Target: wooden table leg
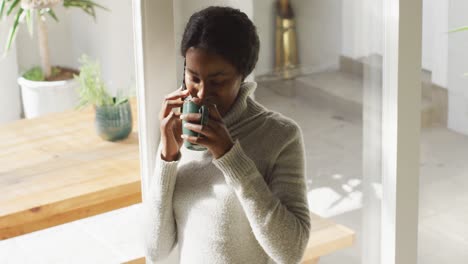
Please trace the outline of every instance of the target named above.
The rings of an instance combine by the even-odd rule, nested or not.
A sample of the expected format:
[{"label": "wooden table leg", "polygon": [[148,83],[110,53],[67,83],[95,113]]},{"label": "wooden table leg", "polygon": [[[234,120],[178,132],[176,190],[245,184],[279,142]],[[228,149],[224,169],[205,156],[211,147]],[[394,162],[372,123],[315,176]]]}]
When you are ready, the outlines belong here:
[{"label": "wooden table leg", "polygon": [[315,258],[317,259],[313,259],[302,262],[302,264],[318,264],[319,260],[319,258]]}]

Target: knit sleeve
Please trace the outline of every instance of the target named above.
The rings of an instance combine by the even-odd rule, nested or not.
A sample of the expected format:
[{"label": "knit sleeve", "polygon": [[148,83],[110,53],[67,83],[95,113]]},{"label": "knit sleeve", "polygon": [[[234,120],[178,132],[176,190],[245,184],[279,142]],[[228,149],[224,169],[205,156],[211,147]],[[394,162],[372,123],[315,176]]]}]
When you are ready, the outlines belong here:
[{"label": "knit sleeve", "polygon": [[167,257],[171,252],[177,243],[177,233],[176,224],[173,211],[173,194],[176,182],[177,168],[178,161],[180,160],[180,154],[176,161],[167,162],[161,158],[161,146],[158,146],[154,171],[146,186],[146,196],[144,200],[143,207],[144,214],[143,221],[143,225],[145,252],[147,263],[153,263],[161,260]]},{"label": "knit sleeve", "polygon": [[237,140],[231,150],[222,157],[212,162],[224,173],[227,182],[234,188],[237,196],[240,201],[257,240],[267,254],[277,263],[291,264],[300,262],[308,242],[310,229],[310,218],[307,197],[307,188],[304,174],[305,168],[303,138],[299,127],[294,126],[288,137],[288,141],[281,150],[273,168],[270,185],[268,185],[258,170],[253,160],[248,157]]}]

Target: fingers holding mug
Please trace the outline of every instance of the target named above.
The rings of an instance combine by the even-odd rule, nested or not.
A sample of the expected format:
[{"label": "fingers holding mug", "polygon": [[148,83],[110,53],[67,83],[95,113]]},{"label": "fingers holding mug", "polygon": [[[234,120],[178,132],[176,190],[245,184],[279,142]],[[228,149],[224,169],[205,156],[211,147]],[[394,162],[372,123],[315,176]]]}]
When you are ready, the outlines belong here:
[{"label": "fingers holding mug", "polygon": [[[184,122],[183,127],[189,130],[199,134],[199,136],[210,138],[214,136],[213,128],[210,126],[209,122],[207,122],[204,124],[185,123]],[[187,133],[184,134],[188,135]]]},{"label": "fingers holding mug", "polygon": [[187,142],[192,143],[190,144],[197,145],[208,146],[209,144],[209,140],[207,137],[201,136],[192,136],[184,134],[182,134],[181,137],[183,139]]},{"label": "fingers holding mug", "polygon": [[206,104],[206,105],[208,113],[208,118],[213,121],[221,122],[222,124],[223,120],[222,117],[218,109],[216,104],[212,103],[210,103]]},{"label": "fingers holding mug", "polygon": [[186,135],[185,139],[187,139],[185,143],[186,147],[192,150],[203,150],[207,148],[197,145],[199,144],[202,145],[202,141],[199,139],[193,140],[196,138],[204,138],[210,135],[206,134],[206,129],[201,125],[206,123],[208,116],[208,111],[206,106],[198,104],[192,100],[186,100],[183,106],[183,113],[181,117],[183,128],[183,134]]},{"label": "fingers holding mug", "polygon": [[194,123],[200,123],[201,121],[201,113],[184,113],[180,115],[180,119],[181,119],[187,122]]}]

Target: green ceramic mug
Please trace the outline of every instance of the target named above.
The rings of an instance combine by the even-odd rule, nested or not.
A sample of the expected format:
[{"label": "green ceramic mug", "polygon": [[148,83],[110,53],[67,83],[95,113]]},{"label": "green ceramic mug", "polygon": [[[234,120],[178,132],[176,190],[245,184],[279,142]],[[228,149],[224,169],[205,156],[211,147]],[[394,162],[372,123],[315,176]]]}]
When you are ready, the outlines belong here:
[{"label": "green ceramic mug", "polygon": [[[205,105],[198,105],[192,101],[188,97],[184,102],[182,109],[182,113],[184,114],[191,113],[201,113],[201,121],[197,124],[202,124],[206,125],[208,121],[209,115],[209,111],[207,106]],[[186,140],[185,140],[184,144],[188,149],[193,150],[199,151],[206,150],[206,147],[196,144],[194,144]],[[200,133],[195,132],[189,129],[184,127],[185,123],[187,123],[184,119],[182,122],[182,129],[183,129],[182,133],[185,135],[199,137]]]}]

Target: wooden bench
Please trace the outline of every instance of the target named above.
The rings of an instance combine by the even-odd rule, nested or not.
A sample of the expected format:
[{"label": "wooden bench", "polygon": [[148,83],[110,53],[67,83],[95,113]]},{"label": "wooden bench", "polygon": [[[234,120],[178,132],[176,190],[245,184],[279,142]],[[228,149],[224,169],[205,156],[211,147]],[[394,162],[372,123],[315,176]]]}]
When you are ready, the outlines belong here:
[{"label": "wooden bench", "polygon": [[[337,224],[332,221],[323,218],[311,212],[311,231],[309,241],[302,260],[302,264],[314,264],[318,263],[320,257],[327,255],[336,251],[353,245],[355,238],[355,232],[347,227]],[[124,264],[145,264],[145,258],[144,257],[126,262]]]}]

